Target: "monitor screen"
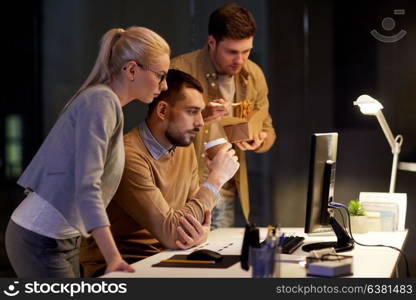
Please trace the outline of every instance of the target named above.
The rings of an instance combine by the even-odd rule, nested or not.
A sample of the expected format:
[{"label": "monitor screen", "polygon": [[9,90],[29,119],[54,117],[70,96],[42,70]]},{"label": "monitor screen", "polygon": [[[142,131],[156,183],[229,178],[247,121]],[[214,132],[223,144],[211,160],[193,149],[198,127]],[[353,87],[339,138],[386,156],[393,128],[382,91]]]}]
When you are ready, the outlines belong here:
[{"label": "monitor screen", "polygon": [[316,133],[312,135],[311,146],[307,200],[307,207],[305,225],[305,233],[313,233],[331,230],[329,222],[328,202],[333,202],[335,178],[335,171],[337,150],[338,134],[336,133]]},{"label": "monitor screen", "polygon": [[309,251],[332,247],[338,252],[351,250],[354,246],[353,241],[345,230],[336,220],[330,212],[329,202],[334,202],[334,191],[338,134],[336,133],[315,133],[312,137],[307,200],[307,206],[305,224],[305,233],[314,233],[332,230],[337,235],[337,241],[331,242],[323,242],[303,245],[302,251]]}]

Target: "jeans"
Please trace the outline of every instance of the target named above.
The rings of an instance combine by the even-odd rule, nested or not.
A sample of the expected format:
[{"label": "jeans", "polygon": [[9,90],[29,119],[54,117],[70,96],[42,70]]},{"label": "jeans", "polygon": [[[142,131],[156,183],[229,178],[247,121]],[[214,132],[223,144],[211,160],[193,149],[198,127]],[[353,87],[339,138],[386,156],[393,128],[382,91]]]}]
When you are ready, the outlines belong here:
[{"label": "jeans", "polygon": [[80,276],[79,255],[81,236],[59,240],[47,237],[28,230],[18,225],[10,219],[6,232],[6,251],[11,264],[17,276],[25,278],[30,277],[38,277],[45,278],[49,277],[58,278],[72,278]]},{"label": "jeans", "polygon": [[234,224],[234,201],[219,200],[217,204],[212,211],[211,230],[213,230],[217,228],[232,227]]},{"label": "jeans", "polygon": [[219,191],[222,199],[218,201],[217,206],[212,210],[211,230],[218,228],[230,227],[234,226],[234,222],[235,216],[234,208],[236,199],[238,199],[236,186],[234,179],[232,179],[224,185],[222,189]]}]

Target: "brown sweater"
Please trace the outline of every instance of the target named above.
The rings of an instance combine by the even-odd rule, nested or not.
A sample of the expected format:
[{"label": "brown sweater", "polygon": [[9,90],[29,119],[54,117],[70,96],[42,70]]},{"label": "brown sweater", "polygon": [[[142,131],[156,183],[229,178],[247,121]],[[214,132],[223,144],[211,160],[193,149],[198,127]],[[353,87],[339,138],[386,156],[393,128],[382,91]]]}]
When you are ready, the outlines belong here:
[{"label": "brown sweater", "polygon": [[[111,230],[119,250],[124,259],[133,258],[143,258],[159,252],[164,248],[177,249],[175,242],[178,238],[177,228],[179,224],[179,218],[188,212],[202,223],[205,211],[210,210],[215,206],[217,198],[207,187],[199,187],[198,168],[194,147],[177,147],[174,152],[162,155],[158,160],[154,159],[147,149],[140,136],[136,127],[124,136],[125,152],[126,152],[125,167],[122,179],[116,194],[107,209],[111,225]],[[84,276],[88,277],[104,266],[105,262],[93,238],[83,240],[81,247],[80,261],[84,269]]]}]

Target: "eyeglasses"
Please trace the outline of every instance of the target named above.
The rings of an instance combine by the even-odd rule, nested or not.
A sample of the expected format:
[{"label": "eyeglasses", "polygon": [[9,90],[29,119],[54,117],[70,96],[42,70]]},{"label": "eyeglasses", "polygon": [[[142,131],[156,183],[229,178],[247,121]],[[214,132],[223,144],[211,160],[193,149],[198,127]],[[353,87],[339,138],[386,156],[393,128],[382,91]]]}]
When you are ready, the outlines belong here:
[{"label": "eyeglasses", "polygon": [[138,66],[144,70],[152,72],[156,75],[159,80],[159,86],[166,78],[167,74],[163,72],[158,72],[153,70],[147,66],[142,65],[142,64],[137,61],[135,61]]}]

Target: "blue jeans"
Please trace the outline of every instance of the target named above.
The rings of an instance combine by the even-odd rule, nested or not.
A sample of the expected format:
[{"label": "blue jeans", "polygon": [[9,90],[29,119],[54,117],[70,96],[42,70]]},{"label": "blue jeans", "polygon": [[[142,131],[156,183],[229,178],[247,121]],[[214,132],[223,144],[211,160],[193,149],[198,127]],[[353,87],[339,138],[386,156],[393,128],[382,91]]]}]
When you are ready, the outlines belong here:
[{"label": "blue jeans", "polygon": [[211,231],[217,228],[232,227],[234,226],[234,222],[235,216],[234,208],[236,199],[238,199],[236,186],[234,179],[233,179],[224,184],[223,188],[219,191],[222,199],[218,201],[217,206],[212,210]]},{"label": "blue jeans", "polygon": [[80,277],[79,254],[81,236],[60,240],[47,237],[28,230],[18,225],[10,219],[6,232],[6,249],[9,260],[17,276],[25,278],[30,277],[38,277],[45,278],[49,277],[58,278],[67,278]]},{"label": "blue jeans", "polygon": [[234,201],[229,201],[223,200],[221,199],[217,204],[212,211],[211,227],[211,231],[217,228],[232,227],[234,224]]}]

